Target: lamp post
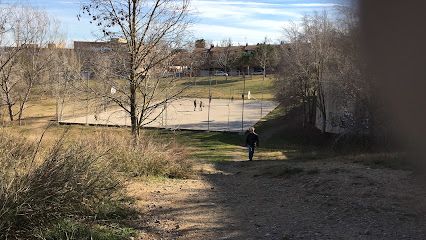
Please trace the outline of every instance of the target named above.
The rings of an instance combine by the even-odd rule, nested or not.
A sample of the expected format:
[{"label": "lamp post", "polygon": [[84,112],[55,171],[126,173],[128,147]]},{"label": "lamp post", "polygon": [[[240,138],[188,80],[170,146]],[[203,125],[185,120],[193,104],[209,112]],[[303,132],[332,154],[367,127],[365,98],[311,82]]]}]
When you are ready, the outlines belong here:
[{"label": "lamp post", "polygon": [[211,98],[212,98],[211,93],[211,75],[210,73],[209,80],[209,100],[208,115],[208,130],[206,131],[209,131],[210,121],[210,112]]},{"label": "lamp post", "polygon": [[168,81],[166,77],[165,79],[166,83],[165,96],[166,94],[165,103],[165,129],[167,129],[167,121],[168,115],[167,117],[168,109],[167,103],[168,99]]},{"label": "lamp post", "polygon": [[86,83],[87,87],[86,85],[86,121],[85,125],[88,126],[88,114],[89,110],[88,112],[89,106],[89,71],[85,71]]},{"label": "lamp post", "polygon": [[57,81],[57,88],[56,105],[56,122],[58,126],[59,124],[59,100],[60,88],[59,90],[60,86],[60,83],[58,67],[56,67]]},{"label": "lamp post", "polygon": [[[242,126],[241,133],[244,133],[244,104],[245,100],[244,98],[245,90],[245,86],[246,76],[243,71],[243,88],[242,99],[243,103],[242,104]],[[249,66],[247,66],[247,71],[249,71]]]},{"label": "lamp post", "polygon": [[262,83],[262,89],[261,104],[261,111],[260,118],[262,118],[263,114],[263,103],[264,89],[265,73],[266,68],[267,67],[263,68],[263,72]]}]

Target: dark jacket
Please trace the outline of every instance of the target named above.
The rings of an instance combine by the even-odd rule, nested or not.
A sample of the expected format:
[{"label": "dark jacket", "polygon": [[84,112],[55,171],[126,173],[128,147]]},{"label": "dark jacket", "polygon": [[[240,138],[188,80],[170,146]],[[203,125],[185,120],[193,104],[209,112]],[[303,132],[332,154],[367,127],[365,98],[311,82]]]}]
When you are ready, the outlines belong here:
[{"label": "dark jacket", "polygon": [[246,144],[245,144],[246,146],[249,145],[253,147],[256,146],[258,147],[259,145],[259,139],[257,134],[255,133],[249,133],[246,138]]}]

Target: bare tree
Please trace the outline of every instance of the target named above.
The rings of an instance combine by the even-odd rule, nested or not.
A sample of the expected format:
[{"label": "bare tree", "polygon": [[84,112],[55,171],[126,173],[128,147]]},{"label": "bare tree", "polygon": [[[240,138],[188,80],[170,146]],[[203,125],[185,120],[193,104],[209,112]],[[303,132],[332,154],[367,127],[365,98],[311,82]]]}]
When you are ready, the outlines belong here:
[{"label": "bare tree", "polygon": [[[339,6],[335,19],[331,20],[324,14],[318,14],[304,18],[301,25],[286,29],[287,36],[290,41],[289,44],[282,44],[281,49],[279,71],[275,83],[278,89],[276,95],[282,104],[297,104],[302,103],[305,108],[305,123],[312,115],[315,116],[315,109],[319,109],[322,120],[320,129],[324,132],[327,126],[330,130],[340,134],[339,139],[356,138],[371,146],[372,141],[383,140],[392,133],[384,113],[384,106],[375,96],[374,76],[367,70],[366,61],[361,48],[359,14],[356,7],[346,6]],[[310,103],[310,98],[315,103],[316,107]]]},{"label": "bare tree", "polygon": [[[231,56],[231,52],[232,42],[231,38],[227,38],[229,39],[225,39],[220,42],[219,46],[223,47],[223,51],[221,52],[218,60],[219,64],[220,65],[224,68],[224,72],[227,73],[228,71]],[[226,75],[226,81],[228,76],[229,75]]]},{"label": "bare tree", "polygon": [[[16,14],[17,5],[9,5],[3,3],[0,9],[0,44],[1,48],[0,57],[0,86],[2,90],[1,100],[0,106],[7,105],[10,118],[11,122],[13,120],[13,116],[12,107],[14,105],[14,101],[10,95],[16,83],[11,83],[9,82],[12,77],[14,73],[15,69],[14,67],[16,63],[15,59],[15,55],[21,50],[20,45],[22,43],[26,44],[27,38],[23,37],[17,39],[12,36],[21,29],[16,29],[16,23],[20,21],[19,14]],[[20,33],[21,36],[27,36],[23,33]]]},{"label": "bare tree", "polygon": [[[329,87],[330,81],[329,81],[334,59],[333,51],[336,39],[335,35],[336,33],[333,23],[328,17],[326,12],[320,13],[315,12],[313,16],[305,16],[300,25],[287,29],[287,36],[290,40],[290,44],[284,52],[285,59],[291,68],[283,70],[286,74],[278,77],[284,79],[291,79],[298,84],[299,94],[295,95],[300,97],[304,105],[308,101],[312,98],[320,112],[322,124],[321,131],[325,132],[326,128],[327,118],[326,99],[325,88]],[[308,115],[312,116],[312,110]]]},{"label": "bare tree", "polygon": [[[46,77],[46,72],[49,66],[49,60],[52,53],[45,48],[58,35],[52,30],[54,25],[49,16],[43,11],[27,6],[13,6],[10,10],[7,21],[7,31],[3,34],[1,39],[9,44],[9,47],[5,48],[1,58],[0,78],[1,76],[0,86],[2,91],[3,101],[8,106],[10,120],[13,121],[16,114],[18,115],[19,124],[21,124],[22,116],[32,90],[36,84],[40,84]],[[13,112],[13,107],[18,104],[17,114]],[[56,31],[59,28],[55,27]]]},{"label": "bare tree", "polygon": [[83,77],[81,73],[83,68],[82,62],[76,53],[76,52],[71,49],[56,49],[53,54],[52,58],[52,62],[55,67],[51,68],[50,80],[47,85],[49,89],[56,97],[57,105],[56,119],[58,123],[64,117],[64,110],[66,106],[72,103],[74,106],[72,112],[73,118],[75,113],[76,103],[78,100],[82,101],[81,96],[85,96],[86,89],[81,86]]},{"label": "bare tree", "polygon": [[158,89],[161,85],[159,80],[154,81],[152,76],[157,72],[162,63],[173,55],[173,49],[179,49],[187,36],[187,29],[192,20],[189,18],[190,4],[190,0],[184,0],[180,2],[168,0],[145,1],[135,0],[118,1],[112,0],[89,0],[81,6],[83,13],[87,13],[92,19],[92,22],[97,24],[106,36],[118,37],[126,40],[126,43],[122,45],[125,49],[125,66],[123,70],[128,87],[120,93],[126,97],[122,98],[110,95],[105,95],[130,114],[133,135],[138,137],[140,127],[148,123],[145,121],[155,108],[162,106],[163,101],[170,101],[170,99],[160,100],[157,97],[159,93]]},{"label": "bare tree", "polygon": [[16,13],[17,6],[8,4],[2,3],[2,7],[0,9],[0,44],[1,48],[0,67],[0,71],[9,63],[20,49],[19,47],[21,44],[25,44],[28,39],[25,36],[23,32],[18,35],[23,36],[19,38],[14,38],[13,35],[21,29],[16,29],[16,23],[20,22],[19,14]]},{"label": "bare tree", "polygon": [[363,142],[371,147],[375,143],[388,144],[390,139],[389,137],[393,132],[390,121],[386,118],[384,111],[384,105],[377,97],[378,90],[374,83],[374,77],[368,70],[366,58],[361,50],[361,37],[360,16],[357,7],[349,6],[339,6],[337,13],[339,14],[336,20],[336,26],[338,30],[338,39],[335,49],[335,53],[337,65],[336,70],[339,77],[334,85],[331,94],[333,94],[339,103],[339,107],[346,109],[350,114],[350,119],[345,119],[341,139],[356,137],[357,138],[361,137],[369,142]]},{"label": "bare tree", "polygon": [[274,80],[276,88],[275,96],[281,104],[286,107],[291,107],[300,104],[303,106],[303,125],[314,122],[315,116],[316,105],[315,100],[316,89],[308,71],[305,71],[299,67],[309,65],[303,57],[305,49],[302,44],[297,41],[292,41],[292,44],[280,44],[280,54],[279,65],[276,69],[276,77]]},{"label": "bare tree", "polygon": [[325,89],[330,83],[327,79],[330,75],[330,67],[332,67],[333,55],[333,48],[336,38],[334,37],[335,31],[332,21],[328,17],[326,12],[321,13],[323,14],[316,13],[311,17],[305,17],[302,22],[302,26],[304,30],[302,38],[308,48],[308,52],[310,60],[308,68],[311,77],[314,81],[316,92],[316,103],[321,115],[322,123],[321,131],[325,132],[326,129],[327,119],[326,98]]},{"label": "bare tree", "polygon": [[261,106],[261,115],[262,117],[263,107],[263,102],[264,86],[264,82],[266,74],[266,68],[274,64],[276,60],[276,47],[268,43],[270,42],[266,36],[264,42],[264,43],[259,44],[256,48],[254,52],[254,60],[261,66],[263,71],[262,81],[262,85]]}]

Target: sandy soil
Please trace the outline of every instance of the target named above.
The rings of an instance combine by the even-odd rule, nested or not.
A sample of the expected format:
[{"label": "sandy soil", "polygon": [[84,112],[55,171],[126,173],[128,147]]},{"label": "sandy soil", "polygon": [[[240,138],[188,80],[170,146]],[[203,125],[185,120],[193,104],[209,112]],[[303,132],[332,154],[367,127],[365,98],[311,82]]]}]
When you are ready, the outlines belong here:
[{"label": "sandy soil", "polygon": [[137,207],[144,213],[139,226],[146,232],[139,239],[420,239],[426,239],[426,192],[424,187],[418,183],[416,176],[407,171],[380,168],[374,169],[364,165],[338,159],[303,161],[285,160],[266,161],[258,158],[253,161],[245,161],[240,154],[235,154],[235,161],[227,164],[198,166],[200,173],[195,179],[152,182],[148,183],[135,182],[129,185],[129,193],[138,198]]},{"label": "sandy soil", "polygon": [[[162,108],[157,108],[150,117],[160,116],[145,127],[198,130],[221,131],[239,132],[243,129],[245,130],[252,126],[271,111],[277,107],[278,103],[270,101],[263,101],[263,102],[251,100],[246,100],[244,104],[244,113],[242,116],[243,100],[236,100],[231,102],[225,99],[212,99],[209,110],[209,99],[197,99],[197,107],[194,111],[194,99],[183,98],[168,104],[168,109],[161,114]],[[130,126],[131,123],[129,115],[125,113],[121,108],[109,111],[95,114],[75,118],[65,119],[60,124],[85,124],[86,122],[91,125],[103,125],[126,126]],[[200,100],[204,106],[201,111],[199,107]],[[242,129],[242,120],[244,120],[244,126]],[[261,112],[261,104],[263,110]],[[154,120],[150,118],[149,121]]]}]

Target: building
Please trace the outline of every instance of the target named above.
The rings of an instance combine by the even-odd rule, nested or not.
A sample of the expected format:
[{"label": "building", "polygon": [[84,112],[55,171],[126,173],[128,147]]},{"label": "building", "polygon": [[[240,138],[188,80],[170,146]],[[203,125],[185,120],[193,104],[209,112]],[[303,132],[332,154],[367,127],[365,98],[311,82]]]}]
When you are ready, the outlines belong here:
[{"label": "building", "polygon": [[94,42],[78,41],[74,41],[74,50],[79,56],[83,64],[82,72],[89,73],[90,78],[94,73],[96,68],[101,67],[100,62],[109,62],[112,67],[116,69],[117,73],[124,76],[126,73],[122,66],[127,62],[128,57],[126,45],[126,40],[117,38],[111,38],[110,41],[102,42]]},{"label": "building", "polygon": [[[222,71],[227,73],[232,76],[243,74],[239,70],[232,67],[232,61],[239,53],[244,52],[254,54],[258,44],[256,45],[233,46],[231,45],[224,47],[219,47],[212,45],[208,48],[206,47],[204,42],[201,43],[197,40],[194,51],[192,53],[192,62],[193,70],[197,76],[207,76],[214,73],[216,71]],[[249,68],[249,72],[245,71],[244,74],[252,74],[255,70],[261,68],[260,67],[255,67]]]}]

